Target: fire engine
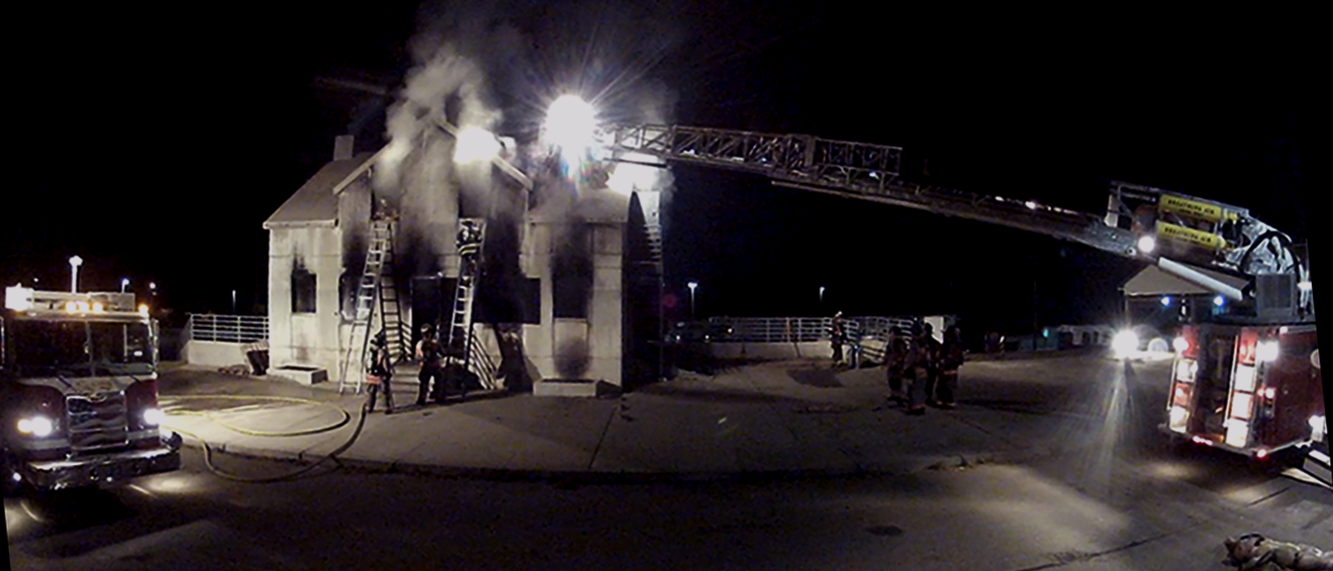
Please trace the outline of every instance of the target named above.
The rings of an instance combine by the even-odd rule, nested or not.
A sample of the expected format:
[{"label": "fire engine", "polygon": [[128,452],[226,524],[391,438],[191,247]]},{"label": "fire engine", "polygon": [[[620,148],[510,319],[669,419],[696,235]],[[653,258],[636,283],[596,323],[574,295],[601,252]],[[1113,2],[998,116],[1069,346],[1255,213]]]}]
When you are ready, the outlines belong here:
[{"label": "fire engine", "polygon": [[163,414],[157,403],[157,326],[144,305],[136,308],[134,294],[49,292],[15,286],[6,289],[4,313],[0,315],[0,432],[3,438],[3,477],[5,492],[12,493],[26,487],[47,490],[116,483],[139,476],[179,469],[181,436],[161,428]]},{"label": "fire engine", "polygon": [[[1262,459],[1285,449],[1308,452],[1327,468],[1328,457],[1310,446],[1325,439],[1326,423],[1310,267],[1288,236],[1252,216],[1246,209],[1163,189],[1112,181],[1105,213],[1073,210],[1032,200],[986,195],[912,180],[901,173],[902,147],[825,139],[803,134],[775,134],[673,125],[607,125],[598,132],[595,153],[604,160],[686,163],[744,171],[765,176],[778,186],[866,200],[1015,228],[1082,244],[1145,263],[1216,294],[1207,306],[1195,308],[1178,338],[1161,429],[1173,437]],[[1240,287],[1218,277],[1229,275],[1246,284]]]}]

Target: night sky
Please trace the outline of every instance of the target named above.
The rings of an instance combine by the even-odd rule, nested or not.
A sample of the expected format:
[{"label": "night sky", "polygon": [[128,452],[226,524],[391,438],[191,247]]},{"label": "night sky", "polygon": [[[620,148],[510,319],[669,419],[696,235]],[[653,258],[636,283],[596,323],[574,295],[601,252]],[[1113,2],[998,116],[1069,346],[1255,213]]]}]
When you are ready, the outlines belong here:
[{"label": "night sky", "polygon": [[[163,304],[184,311],[230,311],[233,288],[242,314],[258,312],[264,296],[267,236],[260,224],[331,156],[335,134],[354,132],[361,150],[373,150],[383,141],[385,98],[320,85],[320,77],[398,88],[413,63],[410,41],[429,13],[435,29],[465,46],[491,73],[490,102],[505,114],[500,134],[531,138],[546,100],[571,87],[601,98],[601,108],[613,120],[646,120],[645,109],[678,124],[780,132],[903,146],[908,170],[927,165],[932,180],[959,188],[1101,212],[1110,179],[1148,184],[1235,204],[1303,241],[1308,238],[1301,207],[1311,201],[1300,174],[1316,68],[1306,12],[1263,5],[1236,9],[1110,9],[1095,11],[890,5],[869,10],[837,1],[786,5],[747,1],[657,5],[608,2],[455,3],[420,13],[414,3],[221,5],[165,11],[123,5],[101,8],[32,8],[22,24],[28,39],[11,75],[11,156],[17,156],[0,236],[0,280],[68,288],[70,255],[82,255],[81,288],[116,289],[124,276],[143,294],[149,280],[158,282]],[[1138,268],[1117,258],[1045,237],[881,205],[773,187],[762,178],[693,167],[677,167],[667,248],[668,285],[688,304],[687,281],[698,280],[698,313],[739,315],[960,313],[976,328],[1030,328],[1034,306],[1044,324],[1105,320],[1115,308],[1115,289]]]}]

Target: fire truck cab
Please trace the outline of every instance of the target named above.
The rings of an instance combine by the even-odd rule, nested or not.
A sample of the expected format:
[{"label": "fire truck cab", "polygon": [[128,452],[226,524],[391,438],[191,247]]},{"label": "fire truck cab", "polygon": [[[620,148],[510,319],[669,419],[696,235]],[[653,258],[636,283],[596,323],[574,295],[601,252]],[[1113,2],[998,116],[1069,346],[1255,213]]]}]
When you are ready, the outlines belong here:
[{"label": "fire truck cab", "polygon": [[6,288],[5,309],[0,315],[0,436],[3,440],[3,463],[0,473],[7,494],[27,487],[50,490],[119,482],[138,476],[179,469],[181,436],[159,428],[164,416],[157,403],[157,327],[144,306],[135,307],[134,294],[45,292],[17,286]]}]

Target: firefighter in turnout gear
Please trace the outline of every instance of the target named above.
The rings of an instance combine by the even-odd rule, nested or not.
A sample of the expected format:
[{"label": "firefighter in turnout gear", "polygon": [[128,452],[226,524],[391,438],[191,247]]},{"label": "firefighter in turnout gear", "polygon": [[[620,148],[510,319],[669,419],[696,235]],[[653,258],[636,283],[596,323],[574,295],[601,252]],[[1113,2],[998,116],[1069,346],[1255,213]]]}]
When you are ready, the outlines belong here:
[{"label": "firefighter in turnout gear", "polygon": [[885,351],[885,364],[887,380],[890,390],[890,401],[903,405],[907,405],[908,399],[903,386],[903,381],[905,376],[904,365],[908,356],[909,344],[910,340],[906,331],[896,326],[891,332]]},{"label": "firefighter in turnout gear", "polygon": [[368,398],[366,405],[366,412],[373,412],[379,391],[383,391],[386,409],[385,415],[393,414],[394,406],[391,385],[391,380],[393,373],[393,364],[387,344],[387,333],[381,329],[371,341],[371,350],[367,368]]},{"label": "firefighter in turnout gear", "polygon": [[926,403],[932,392],[936,363],[939,352],[939,344],[933,337],[933,327],[928,323],[916,323],[913,328],[913,335],[904,369],[907,378],[911,383],[909,396],[910,400],[908,414],[915,415],[924,415]]},{"label": "firefighter in turnout gear", "polygon": [[829,332],[832,349],[832,357],[836,366],[843,362],[843,346],[847,341],[845,325],[842,318],[842,312],[837,312],[833,318],[831,323]]},{"label": "firefighter in turnout gear", "polygon": [[958,370],[965,360],[965,353],[960,330],[954,326],[950,326],[945,332],[938,359],[938,375],[935,387],[936,392],[934,403],[938,406],[945,409],[952,409],[956,407],[956,394],[958,379]]},{"label": "firefighter in turnout gear", "polygon": [[419,376],[419,389],[416,404],[421,407],[425,405],[433,383],[438,389],[443,382],[442,369],[442,350],[433,327],[428,323],[421,326],[421,338],[418,342],[416,349],[416,357],[421,366]]}]

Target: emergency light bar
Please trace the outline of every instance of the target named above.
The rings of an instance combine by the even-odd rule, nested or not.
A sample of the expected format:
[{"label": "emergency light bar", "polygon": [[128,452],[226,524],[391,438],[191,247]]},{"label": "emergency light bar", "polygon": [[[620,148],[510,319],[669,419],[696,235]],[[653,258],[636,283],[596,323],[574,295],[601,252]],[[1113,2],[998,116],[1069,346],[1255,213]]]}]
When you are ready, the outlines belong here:
[{"label": "emergency light bar", "polygon": [[89,313],[103,314],[110,313],[145,313],[146,306],[136,307],[134,293],[99,292],[81,293],[42,291],[20,286],[11,286],[6,288],[5,301],[5,308],[20,312],[40,312]]}]

